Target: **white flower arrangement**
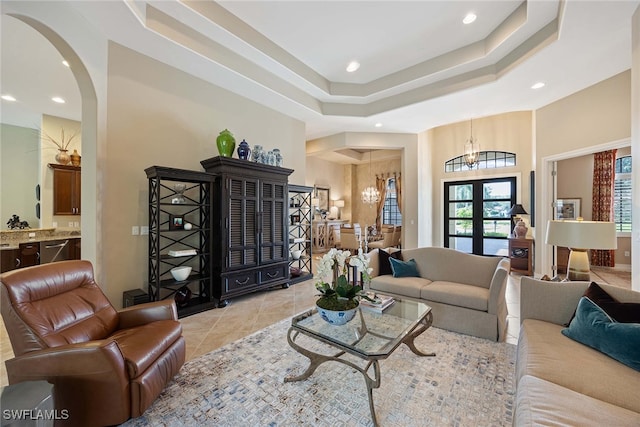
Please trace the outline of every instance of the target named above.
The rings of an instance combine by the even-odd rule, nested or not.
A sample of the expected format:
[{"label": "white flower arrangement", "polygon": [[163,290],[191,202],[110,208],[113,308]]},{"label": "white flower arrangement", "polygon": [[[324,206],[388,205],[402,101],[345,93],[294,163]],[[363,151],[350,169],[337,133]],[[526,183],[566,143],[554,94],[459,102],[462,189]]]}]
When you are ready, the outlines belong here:
[{"label": "white flower arrangement", "polygon": [[322,296],[318,302],[318,306],[326,305],[322,308],[332,309],[336,306],[357,306],[357,297],[369,299],[363,292],[362,286],[349,283],[348,276],[348,271],[349,267],[354,268],[354,274],[355,278],[360,273],[364,282],[368,284],[372,270],[369,266],[369,261],[364,255],[362,249],[359,249],[357,255],[352,255],[350,251],[333,248],[323,256],[318,264],[316,288],[321,292]]}]

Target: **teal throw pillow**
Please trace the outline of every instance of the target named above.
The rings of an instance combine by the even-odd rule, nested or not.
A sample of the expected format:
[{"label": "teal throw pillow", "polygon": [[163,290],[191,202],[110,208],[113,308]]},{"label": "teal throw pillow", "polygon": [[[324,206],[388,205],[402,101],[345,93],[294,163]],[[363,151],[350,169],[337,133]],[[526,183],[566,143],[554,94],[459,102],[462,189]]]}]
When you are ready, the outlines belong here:
[{"label": "teal throw pillow", "polygon": [[561,330],[562,334],[574,340],[591,347],[640,372],[640,323],[619,323],[615,321],[597,305],[587,297],[582,297],[579,301],[575,316],[568,328]]},{"label": "teal throw pillow", "polygon": [[408,261],[404,261],[393,258],[389,258],[391,266],[393,277],[420,277],[416,261],[413,258]]}]

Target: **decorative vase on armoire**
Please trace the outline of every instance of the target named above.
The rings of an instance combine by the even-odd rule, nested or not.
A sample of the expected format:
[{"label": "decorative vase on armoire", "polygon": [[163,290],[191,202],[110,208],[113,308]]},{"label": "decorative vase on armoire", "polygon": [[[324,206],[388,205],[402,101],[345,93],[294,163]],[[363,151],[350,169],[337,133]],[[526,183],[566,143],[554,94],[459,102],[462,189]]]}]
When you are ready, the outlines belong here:
[{"label": "decorative vase on armoire", "polygon": [[239,145],[237,150],[238,156],[239,159],[244,160],[248,160],[251,152],[251,150],[248,143],[243,139]]},{"label": "decorative vase on armoire", "polygon": [[217,146],[220,156],[225,157],[232,157],[233,153],[235,149],[235,139],[232,133],[229,130],[225,129],[219,133],[219,135],[216,140]]}]

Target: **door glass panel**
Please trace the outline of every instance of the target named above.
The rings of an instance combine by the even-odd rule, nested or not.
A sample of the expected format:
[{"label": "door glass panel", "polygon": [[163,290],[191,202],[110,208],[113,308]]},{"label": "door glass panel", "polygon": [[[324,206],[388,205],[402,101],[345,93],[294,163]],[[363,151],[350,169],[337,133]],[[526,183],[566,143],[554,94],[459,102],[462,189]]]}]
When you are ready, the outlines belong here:
[{"label": "door glass panel", "polygon": [[460,218],[471,218],[473,215],[473,206],[471,202],[457,202],[453,203],[449,203],[449,217]]},{"label": "door glass panel", "polygon": [[501,237],[506,238],[511,232],[511,224],[510,220],[483,220],[483,237]]},{"label": "door glass panel", "polygon": [[464,252],[468,253],[472,253],[473,245],[472,238],[464,237],[449,237],[449,248],[455,249]]},{"label": "door glass panel", "polygon": [[483,239],[483,244],[484,248],[483,255],[505,256],[506,258],[508,255],[508,240],[500,239]]},{"label": "door glass panel", "polygon": [[483,184],[483,197],[485,200],[496,199],[505,199],[509,200],[511,197],[511,186],[509,182],[490,182]]},{"label": "door glass panel", "polygon": [[450,234],[456,235],[471,236],[473,233],[473,227],[471,219],[467,220],[449,220],[449,226]]},{"label": "door glass panel", "polygon": [[472,184],[466,184],[462,185],[451,185],[449,188],[449,200],[453,201],[458,200],[471,200],[473,195],[473,188]]},{"label": "door glass panel", "polygon": [[484,201],[483,204],[483,218],[509,218],[508,212],[511,208],[510,201]]}]

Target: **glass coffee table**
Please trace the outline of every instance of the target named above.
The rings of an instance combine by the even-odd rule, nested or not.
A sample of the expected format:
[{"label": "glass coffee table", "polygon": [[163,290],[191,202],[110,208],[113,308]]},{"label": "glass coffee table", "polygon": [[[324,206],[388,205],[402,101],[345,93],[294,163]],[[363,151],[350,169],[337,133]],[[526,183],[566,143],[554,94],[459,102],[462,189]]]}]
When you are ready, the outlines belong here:
[{"label": "glass coffee table", "polygon": [[[323,320],[314,308],[293,318],[287,336],[289,345],[310,360],[309,367],[301,375],[284,378],[285,382],[299,381],[309,378],[322,363],[329,361],[337,361],[355,369],[363,374],[367,388],[371,415],[374,425],[378,426],[375,411],[372,392],[374,388],[379,388],[381,379],[379,361],[390,356],[394,350],[404,343],[418,356],[435,356],[435,353],[424,353],[415,347],[414,340],[431,326],[433,319],[430,306],[419,302],[396,299],[395,303],[379,314],[363,308],[358,309],[358,315],[350,322],[341,326],[332,325]],[[302,334],[340,350],[332,355],[321,354],[301,346],[295,341]],[[341,357],[347,353],[356,356],[366,361],[366,365],[361,367],[352,362]],[[368,373],[373,367],[373,377]]]}]

